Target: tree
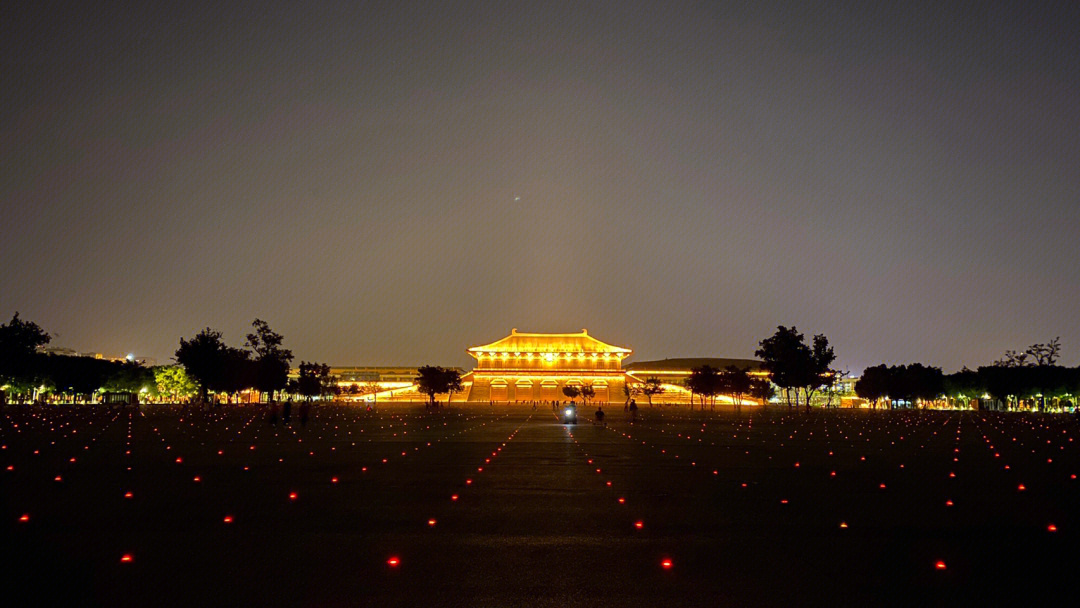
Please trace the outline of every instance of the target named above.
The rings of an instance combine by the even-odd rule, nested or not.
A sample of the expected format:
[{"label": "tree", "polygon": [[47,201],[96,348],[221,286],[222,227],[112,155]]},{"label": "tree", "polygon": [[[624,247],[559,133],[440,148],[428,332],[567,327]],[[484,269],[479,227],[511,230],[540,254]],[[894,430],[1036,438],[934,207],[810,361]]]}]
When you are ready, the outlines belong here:
[{"label": "tree", "polygon": [[310,401],[315,397],[321,397],[330,393],[335,383],[330,374],[330,368],[327,364],[310,363],[303,361],[299,365],[298,392]]},{"label": "tree", "polygon": [[628,403],[632,399],[643,394],[643,386],[639,383],[624,382],[622,389],[625,397],[624,403]]},{"label": "tree", "polygon": [[[804,342],[803,335],[794,327],[789,329],[783,326],[779,326],[777,331],[772,337],[761,340],[759,348],[754,355],[763,358],[763,366],[770,374],[773,383],[784,391],[785,401],[792,408],[791,390],[799,388],[803,373],[801,369],[811,357],[810,349]],[[796,392],[794,405],[797,405],[798,393]]]},{"label": "tree", "polygon": [[874,408],[880,398],[889,397],[891,409],[903,400],[911,408],[919,404],[937,400],[945,390],[944,376],[939,368],[925,366],[919,363],[906,365],[892,366],[881,365],[865,368],[862,377],[855,383],[855,392],[859,397],[869,400]]},{"label": "tree", "polygon": [[869,367],[864,370],[862,375],[855,383],[854,389],[857,396],[870,402],[873,409],[877,409],[877,404],[879,400],[887,396],[887,390],[889,378],[889,369],[883,364],[881,365]]},{"label": "tree", "polygon": [[188,375],[183,367],[178,365],[168,365],[153,368],[154,379],[159,395],[167,396],[173,400],[190,397],[198,390],[198,385]]},{"label": "tree", "polygon": [[850,374],[846,371],[834,369],[830,369],[826,375],[826,381],[824,384],[824,393],[826,396],[824,407],[828,408],[833,406],[834,399],[837,400],[837,408],[841,404],[845,391],[845,386],[842,380]]},{"label": "tree", "polygon": [[0,385],[23,386],[36,386],[38,378],[39,356],[37,349],[49,343],[51,337],[34,322],[21,320],[18,312],[15,312],[10,322],[0,325]]},{"label": "tree", "polygon": [[646,397],[651,408],[653,404],[652,400],[653,396],[663,394],[666,390],[661,381],[658,378],[650,377],[646,379],[641,388],[641,391]]},{"label": "tree", "polygon": [[92,401],[94,393],[104,386],[109,379],[114,376],[122,364],[112,361],[88,357],[61,355],[48,355],[40,358],[41,374],[48,379],[57,392],[72,396],[73,401],[78,401],[81,396],[86,403]]},{"label": "tree", "polygon": [[155,386],[154,375],[152,370],[132,362],[119,363],[110,376],[101,387],[110,392],[133,393],[141,393],[150,390],[150,387]]},{"label": "tree", "polygon": [[564,395],[568,397],[571,401],[575,400],[577,397],[581,396],[581,387],[574,385],[568,385],[563,386],[562,391]]},{"label": "tree", "polygon": [[813,392],[825,384],[836,373],[830,368],[835,360],[835,352],[824,335],[818,334],[813,337],[813,346],[810,360],[804,374],[803,380],[804,384],[803,388],[806,395],[806,407],[809,412]]},{"label": "tree", "polygon": [[371,394],[373,405],[377,405],[377,394],[383,390],[381,386],[376,381],[368,381],[363,384],[360,389],[363,394]]},{"label": "tree", "polygon": [[175,358],[178,363],[183,366],[187,374],[199,384],[199,397],[201,401],[207,401],[209,390],[219,390],[224,378],[228,348],[223,342],[221,332],[213,330],[208,327],[189,340],[181,339],[179,347],[175,353]]},{"label": "tree", "polygon": [[721,379],[718,370],[708,365],[692,368],[691,374],[686,380],[686,386],[691,392],[691,410],[693,406],[693,395],[695,394],[699,396],[701,400],[701,407],[703,410],[707,400],[713,400],[720,390],[721,386]]},{"label": "tree", "polygon": [[222,354],[222,367],[221,376],[216,386],[210,387],[216,391],[227,393],[232,403],[241,391],[256,386],[258,370],[256,361],[252,360],[250,352],[240,348],[226,347]]},{"label": "tree", "polygon": [[774,385],[768,379],[762,378],[752,378],[749,393],[753,399],[760,400],[763,405],[775,396],[775,392]]},{"label": "tree", "polygon": [[434,366],[423,366],[418,369],[418,376],[414,379],[419,391],[429,397],[429,407],[437,409],[436,395],[444,393],[450,394],[463,388],[460,374],[456,369]]},{"label": "tree", "polygon": [[291,350],[282,347],[283,336],[272,331],[266,322],[256,318],[251,325],[256,329],[253,333],[248,334],[245,346],[255,354],[255,386],[259,391],[268,395],[268,400],[273,401],[276,392],[285,388],[287,383],[290,366],[293,356]]},{"label": "tree", "polygon": [[820,334],[813,336],[812,346],[806,344],[803,336],[794,326],[790,328],[779,326],[776,333],[760,342],[760,347],[754,354],[763,360],[763,367],[770,372],[773,382],[785,391],[785,398],[790,408],[793,404],[791,398],[792,390],[795,395],[794,405],[798,405],[801,390],[808,411],[814,393],[827,381],[831,365],[835,358],[835,354],[826,337]]},{"label": "tree", "polygon": [[1060,338],[1056,337],[1047,343],[1037,343],[1030,346],[1022,352],[1007,350],[1004,357],[994,362],[994,366],[1005,367],[1028,367],[1033,366],[1040,367],[1056,365],[1060,352]]},{"label": "tree", "polygon": [[1025,352],[1033,359],[1036,366],[1051,366],[1055,365],[1060,354],[1060,338],[1056,337],[1048,343],[1042,344],[1035,344],[1029,347]]},{"label": "tree", "polygon": [[591,384],[583,384],[579,390],[579,394],[581,395],[583,403],[586,403],[592,400],[595,396],[595,390]]},{"label": "tree", "polygon": [[925,407],[926,403],[938,400],[944,391],[944,377],[940,368],[932,367],[918,363],[914,363],[906,366],[901,366],[900,377],[909,387],[907,391],[910,401],[913,405],[920,403]]},{"label": "tree", "polygon": [[977,372],[964,367],[960,371],[944,376],[944,386],[945,394],[957,401],[964,407],[969,407],[972,401],[976,401],[982,407],[981,401],[979,401],[986,392],[981,383]]},{"label": "tree", "polygon": [[745,395],[749,393],[752,387],[752,380],[746,368],[741,368],[731,365],[726,368],[721,374],[723,378],[722,384],[730,394],[737,410],[741,409],[741,403]]}]

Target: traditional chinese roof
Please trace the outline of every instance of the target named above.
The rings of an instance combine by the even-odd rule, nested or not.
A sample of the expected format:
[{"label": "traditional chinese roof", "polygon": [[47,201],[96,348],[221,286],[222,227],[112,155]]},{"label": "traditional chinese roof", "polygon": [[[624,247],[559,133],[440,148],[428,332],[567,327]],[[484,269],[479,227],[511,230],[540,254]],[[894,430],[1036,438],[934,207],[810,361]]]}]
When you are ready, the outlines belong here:
[{"label": "traditional chinese roof", "polygon": [[589,336],[585,328],[579,333],[523,333],[514,328],[510,335],[489,344],[472,347],[466,350],[471,354],[492,353],[608,353],[628,356],[633,350],[608,344]]}]

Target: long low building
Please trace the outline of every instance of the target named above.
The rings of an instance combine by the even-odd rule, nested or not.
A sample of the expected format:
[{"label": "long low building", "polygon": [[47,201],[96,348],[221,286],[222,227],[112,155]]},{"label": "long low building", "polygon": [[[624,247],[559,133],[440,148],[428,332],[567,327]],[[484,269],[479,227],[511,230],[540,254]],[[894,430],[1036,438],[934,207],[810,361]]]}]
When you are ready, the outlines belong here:
[{"label": "long low building", "polygon": [[[592,336],[584,329],[575,333],[520,333],[515,327],[509,335],[487,344],[471,347],[465,350],[476,362],[473,370],[463,374],[463,390],[451,396],[453,402],[537,402],[565,400],[564,387],[592,387],[596,403],[623,402],[627,399],[626,386],[640,384],[650,378],[659,379],[666,392],[653,401],[668,402],[685,401],[690,397],[683,384],[694,368],[707,365],[721,370],[733,366],[763,375],[760,361],[748,359],[706,358],[683,358],[636,362],[623,366],[623,362],[634,353],[631,349],[606,343]],[[379,399],[410,401],[426,399],[416,389],[414,383],[419,367],[358,367],[331,367],[331,373],[340,387],[353,390],[353,398],[368,400]]]},{"label": "long low building", "polygon": [[642,380],[654,377],[665,383],[679,384],[691,375],[693,369],[708,365],[717,370],[724,370],[730,367],[746,370],[753,375],[767,375],[762,369],[762,361],[750,359],[720,358],[669,358],[660,360],[633,362],[626,365],[626,372]]},{"label": "long low building", "polygon": [[[746,370],[754,377],[767,377],[767,373],[762,370],[762,362],[754,359],[724,358],[669,358],[660,360],[642,361],[630,363],[625,368],[632,382],[641,382],[654,378],[660,381],[664,389],[664,393],[654,396],[652,401],[656,403],[686,403],[691,397],[690,391],[686,389],[685,382],[691,375],[695,368],[709,366],[717,370],[724,370],[730,367]],[[719,403],[731,404],[732,400],[728,395],[721,395],[716,397]],[[741,404],[757,403],[751,399],[744,398]]]}]

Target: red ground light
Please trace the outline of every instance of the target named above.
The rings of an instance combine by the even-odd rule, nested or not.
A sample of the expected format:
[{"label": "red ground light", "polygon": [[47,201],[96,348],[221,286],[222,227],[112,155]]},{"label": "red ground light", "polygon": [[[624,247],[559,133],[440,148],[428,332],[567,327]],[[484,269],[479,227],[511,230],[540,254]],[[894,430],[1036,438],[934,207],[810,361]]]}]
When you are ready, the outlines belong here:
[{"label": "red ground light", "polygon": [[391,557],[387,560],[387,564],[391,567],[397,567],[400,563],[400,561],[398,557],[394,556],[395,557]]},{"label": "red ground light", "polygon": [[130,554],[125,554],[121,557],[120,561],[123,563],[129,563],[133,561],[133,556]]},{"label": "red ground light", "polygon": [[673,563],[671,559],[663,559],[661,562],[661,567],[665,569],[669,569],[673,567]]},{"label": "red ground light", "polygon": [[946,569],[946,565],[944,561],[937,561],[935,564],[935,568],[938,570],[944,570]]}]

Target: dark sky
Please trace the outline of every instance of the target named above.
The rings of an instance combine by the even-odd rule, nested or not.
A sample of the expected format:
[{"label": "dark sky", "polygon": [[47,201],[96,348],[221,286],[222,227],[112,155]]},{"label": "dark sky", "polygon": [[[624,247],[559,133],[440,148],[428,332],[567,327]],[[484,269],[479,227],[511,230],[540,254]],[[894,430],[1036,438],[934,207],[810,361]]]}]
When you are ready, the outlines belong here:
[{"label": "dark sky", "polygon": [[829,336],[846,368],[917,360],[951,369],[988,363],[1007,350],[1061,336],[1066,364],[1080,363],[1080,49],[1080,2],[884,3],[873,2],[585,3],[264,2],[7,4],[0,11],[0,197],[2,209],[0,316],[17,311],[53,333],[59,346],[169,359],[179,339],[210,325],[239,345],[253,317],[267,319],[299,357],[337,364],[469,364],[464,348],[521,331],[578,331],[636,350],[636,359],[675,356],[747,356],[779,323]]}]

